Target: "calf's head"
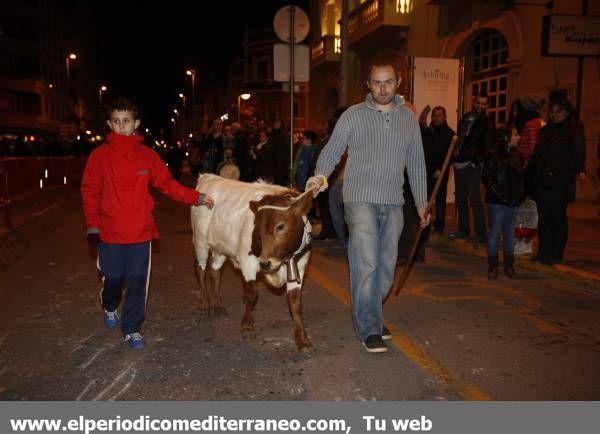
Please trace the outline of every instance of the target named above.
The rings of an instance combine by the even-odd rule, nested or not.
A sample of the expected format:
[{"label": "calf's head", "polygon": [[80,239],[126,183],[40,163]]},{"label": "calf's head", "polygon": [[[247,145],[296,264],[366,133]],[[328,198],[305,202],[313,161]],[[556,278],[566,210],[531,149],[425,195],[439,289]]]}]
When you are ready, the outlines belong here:
[{"label": "calf's head", "polygon": [[290,259],[295,252],[301,245],[305,226],[305,217],[308,213],[312,205],[313,197],[310,193],[302,195],[290,189],[289,193],[278,195],[268,195],[257,201],[250,201],[249,206],[255,217],[255,222],[252,234],[251,254],[259,258],[261,271],[268,273],[278,270],[282,263]]}]

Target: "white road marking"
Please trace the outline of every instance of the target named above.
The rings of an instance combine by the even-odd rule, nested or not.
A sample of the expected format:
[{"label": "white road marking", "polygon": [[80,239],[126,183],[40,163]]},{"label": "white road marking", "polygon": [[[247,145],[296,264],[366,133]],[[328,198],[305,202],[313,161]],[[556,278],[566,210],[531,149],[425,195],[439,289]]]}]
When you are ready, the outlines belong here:
[{"label": "white road marking", "polygon": [[98,379],[93,379],[93,380],[89,382],[79,395],[77,396],[76,401],[80,401],[88,390],[96,383]]},{"label": "white road marking", "polygon": [[130,380],[127,383],[123,388],[109,399],[111,401],[113,401],[124,392],[129,388],[135,379],[137,375],[137,372],[134,368],[134,371],[132,372]]},{"label": "white road marking", "polygon": [[81,365],[80,366],[81,369],[85,369],[106,349],[102,348],[101,348],[86,362]]},{"label": "white road marking", "polygon": [[116,384],[131,370],[133,366],[131,365],[124,370],[103,390],[94,398],[93,397],[93,401],[101,400],[103,396]]}]

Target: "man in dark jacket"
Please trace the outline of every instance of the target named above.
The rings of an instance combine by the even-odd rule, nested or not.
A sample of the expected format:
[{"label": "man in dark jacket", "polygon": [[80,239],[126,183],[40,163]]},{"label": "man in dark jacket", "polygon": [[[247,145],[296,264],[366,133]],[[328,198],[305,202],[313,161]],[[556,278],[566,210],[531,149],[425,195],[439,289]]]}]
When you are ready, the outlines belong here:
[{"label": "man in dark jacket", "polygon": [[455,194],[458,213],[458,231],[448,235],[453,239],[467,239],[470,235],[469,208],[469,201],[473,209],[475,235],[472,240],[476,244],[486,243],[486,230],[483,206],[480,194],[481,176],[481,169],[486,150],[491,148],[494,127],[486,112],[489,97],[484,93],[479,93],[473,97],[473,107],[471,111],[465,114],[459,123],[459,137],[454,156]]},{"label": "man in dark jacket", "polygon": [[273,170],[273,180],[276,185],[289,186],[290,180],[290,137],[288,133],[285,129],[282,120],[277,118],[272,122],[272,133],[271,138],[273,158],[274,165]]},{"label": "man in dark jacket", "polygon": [[[455,133],[447,124],[446,108],[439,106],[435,106],[432,111],[430,125],[426,126],[426,113],[422,114],[419,120],[425,156],[427,172],[427,178],[428,196],[430,196],[439,176],[451,142]],[[446,202],[448,176],[448,172],[446,172],[436,195],[435,202],[436,218],[433,225],[434,231],[440,233],[444,231],[445,224]]]}]

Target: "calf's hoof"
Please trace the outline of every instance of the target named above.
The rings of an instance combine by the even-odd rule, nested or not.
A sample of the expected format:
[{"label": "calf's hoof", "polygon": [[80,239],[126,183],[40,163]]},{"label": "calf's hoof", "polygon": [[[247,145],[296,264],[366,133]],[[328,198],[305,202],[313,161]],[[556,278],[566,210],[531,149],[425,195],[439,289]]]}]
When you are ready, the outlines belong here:
[{"label": "calf's hoof", "polygon": [[253,326],[243,326],[241,330],[242,340],[247,341],[256,339],[256,334]]},{"label": "calf's hoof", "polygon": [[210,307],[207,305],[200,305],[199,310],[199,314],[201,318],[205,318],[209,316],[210,314]]},{"label": "calf's hoof", "polygon": [[214,315],[219,316],[227,316],[228,314],[228,313],[227,309],[223,306],[214,306],[212,312]]},{"label": "calf's hoof", "polygon": [[298,351],[300,355],[304,358],[311,358],[316,355],[316,350],[310,345],[307,346],[299,347]]}]

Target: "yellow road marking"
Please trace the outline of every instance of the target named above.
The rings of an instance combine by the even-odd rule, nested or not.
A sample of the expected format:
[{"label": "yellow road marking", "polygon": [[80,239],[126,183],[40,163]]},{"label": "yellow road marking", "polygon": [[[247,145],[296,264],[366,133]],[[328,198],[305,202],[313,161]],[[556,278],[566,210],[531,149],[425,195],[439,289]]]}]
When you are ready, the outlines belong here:
[{"label": "yellow road marking", "polygon": [[[562,333],[561,329],[541,319],[534,316],[532,312],[537,310],[541,307],[542,303],[539,299],[524,292],[513,288],[502,287],[478,281],[470,281],[460,280],[458,281],[451,281],[420,283],[412,286],[408,291],[413,294],[435,301],[480,301],[489,303],[512,312],[515,315],[524,318],[540,331],[545,333],[554,334]],[[442,285],[457,285],[463,287],[467,286],[487,287],[490,291],[490,295],[437,295],[426,292],[427,290]],[[505,292],[514,297],[520,298],[524,300],[524,305],[516,307],[514,307],[494,296],[494,291],[498,291]]]},{"label": "yellow road marking", "polygon": [[[471,383],[464,379],[427,353],[424,348],[390,324],[385,323],[392,333],[393,337],[391,341],[393,345],[405,355],[409,359],[435,378],[440,383],[452,389],[462,398],[466,400],[474,400],[483,401],[492,399],[490,396]],[[319,285],[324,288],[337,299],[346,305],[350,304],[348,291],[316,268],[313,263],[309,270],[308,277]]]}]

